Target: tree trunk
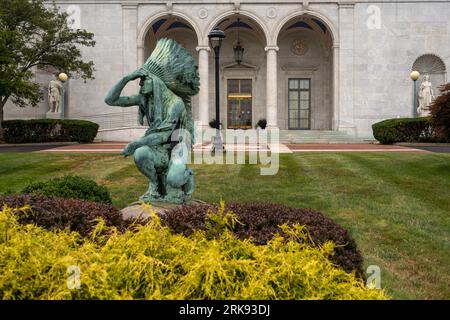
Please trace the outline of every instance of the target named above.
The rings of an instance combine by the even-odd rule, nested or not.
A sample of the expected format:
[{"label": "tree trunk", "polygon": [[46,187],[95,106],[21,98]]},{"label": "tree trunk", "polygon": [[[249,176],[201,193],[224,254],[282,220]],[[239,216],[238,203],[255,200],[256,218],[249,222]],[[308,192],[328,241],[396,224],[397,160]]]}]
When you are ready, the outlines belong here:
[{"label": "tree trunk", "polygon": [[0,102],[0,141],[3,140],[4,131],[2,122],[4,121],[4,107],[9,97],[1,97]]}]

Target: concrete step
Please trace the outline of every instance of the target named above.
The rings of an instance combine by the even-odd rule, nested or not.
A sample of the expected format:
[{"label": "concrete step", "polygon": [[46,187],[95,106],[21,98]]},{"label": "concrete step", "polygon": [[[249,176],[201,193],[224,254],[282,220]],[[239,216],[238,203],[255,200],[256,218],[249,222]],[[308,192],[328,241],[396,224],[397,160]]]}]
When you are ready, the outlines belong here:
[{"label": "concrete step", "polygon": [[299,144],[304,143],[359,143],[366,142],[362,139],[358,139],[350,135],[345,132],[339,131],[330,131],[308,130],[280,130],[280,142],[283,143]]}]

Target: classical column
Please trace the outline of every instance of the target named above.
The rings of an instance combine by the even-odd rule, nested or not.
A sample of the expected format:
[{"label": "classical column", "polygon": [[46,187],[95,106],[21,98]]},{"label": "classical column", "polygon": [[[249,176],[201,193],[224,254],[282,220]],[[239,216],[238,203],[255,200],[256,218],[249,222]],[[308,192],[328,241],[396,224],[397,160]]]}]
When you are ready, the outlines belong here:
[{"label": "classical column", "polygon": [[332,50],[333,48],[333,105],[332,126],[332,130],[336,132],[339,128],[340,111],[339,106],[339,69],[339,45],[333,45]]},{"label": "classical column", "polygon": [[209,46],[199,46],[195,49],[199,52],[199,65],[198,63],[200,80],[199,105],[199,117],[200,125],[204,128],[208,128],[210,119],[209,118],[209,53],[210,49]]},{"label": "classical column", "polygon": [[277,51],[280,49],[276,46],[267,46],[265,49],[267,58],[266,77],[267,82],[266,87],[266,112],[267,128],[277,128],[277,96],[278,90],[277,83],[278,85],[277,76]]},{"label": "classical column", "polygon": [[[122,55],[123,59],[122,66],[123,64],[123,75],[128,74],[134,71],[138,68],[137,61],[137,27],[137,8],[138,8],[136,4],[122,4],[122,41],[123,51]],[[124,94],[135,94],[138,89],[138,85],[137,81],[136,81],[129,84],[125,89]]]},{"label": "classical column", "polygon": [[338,89],[339,91],[339,110],[337,130],[346,132],[353,135],[356,134],[356,129],[354,123],[354,116],[355,112],[354,107],[354,92],[355,88],[354,73],[354,53],[355,48],[354,39],[355,13],[354,11],[355,5],[353,1],[349,1],[344,3],[339,4],[339,29],[340,41],[338,53],[339,61]]},{"label": "classical column", "polygon": [[[138,48],[137,39],[138,17],[138,8],[137,4],[132,4],[122,3],[122,74],[125,75],[135,71],[138,67],[138,58],[137,54]],[[118,124],[116,125],[125,127],[138,125],[138,108],[120,108],[121,117],[116,110],[111,112],[117,113],[112,117],[110,121]],[[135,95],[139,90],[138,80],[129,82],[122,93],[124,95]]]}]

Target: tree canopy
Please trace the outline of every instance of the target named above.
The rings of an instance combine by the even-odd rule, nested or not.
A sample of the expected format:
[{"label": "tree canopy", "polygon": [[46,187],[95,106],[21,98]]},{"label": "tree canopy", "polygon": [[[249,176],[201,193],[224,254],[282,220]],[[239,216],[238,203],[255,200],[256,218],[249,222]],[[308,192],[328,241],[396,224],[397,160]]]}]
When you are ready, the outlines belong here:
[{"label": "tree canopy", "polygon": [[9,98],[17,106],[37,105],[42,97],[38,85],[33,79],[36,70],[41,69],[67,73],[71,77],[79,77],[85,80],[93,78],[94,66],[93,61],[84,61],[81,52],[82,47],[95,47],[94,34],[82,29],[71,29],[67,23],[68,13],[60,12],[56,5],[45,5],[43,0],[0,0],[0,130],[3,117],[3,108]]}]

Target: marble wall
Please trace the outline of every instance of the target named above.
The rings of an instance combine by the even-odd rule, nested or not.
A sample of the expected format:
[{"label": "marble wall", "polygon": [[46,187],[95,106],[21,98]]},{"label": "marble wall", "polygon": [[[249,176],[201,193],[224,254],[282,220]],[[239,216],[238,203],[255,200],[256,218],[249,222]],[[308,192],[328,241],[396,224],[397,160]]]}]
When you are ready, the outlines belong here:
[{"label": "marble wall", "polygon": [[[312,77],[312,129],[346,131],[359,137],[372,137],[371,124],[386,118],[410,116],[412,108],[412,85],[409,74],[416,59],[424,54],[435,54],[448,66],[450,62],[450,21],[450,1],[396,1],[344,0],[338,1],[320,0],[279,2],[262,0],[227,1],[223,0],[211,1],[189,0],[179,1],[119,0],[115,1],[61,0],[57,4],[64,10],[74,5],[80,7],[80,26],[95,33],[96,47],[83,49],[85,59],[94,61],[96,68],[95,80],[85,83],[80,79],[70,79],[67,90],[67,117],[84,118],[99,122],[103,128],[136,127],[136,108],[115,108],[107,106],[103,101],[105,94],[119,78],[141,65],[155,39],[149,39],[149,31],[154,22],[166,17],[189,23],[192,31],[174,30],[166,34],[184,43],[197,58],[199,49],[208,46],[207,34],[213,26],[225,19],[240,16],[251,22],[255,30],[242,33],[242,43],[246,50],[244,61],[257,67],[246,71],[223,68],[222,86],[228,77],[250,77],[255,80],[254,93],[253,124],[267,115],[267,49],[276,51],[276,99],[277,127],[287,129],[287,77]],[[213,56],[209,53],[209,93],[200,102],[198,96],[194,100],[194,118],[199,119],[207,106],[208,119],[214,118],[214,73]],[[9,103],[6,109],[6,118],[43,118],[47,109],[45,99],[39,107],[19,109]],[[305,17],[319,19],[328,30],[329,38],[325,39],[314,30],[302,28],[287,30],[286,26],[300,18]],[[236,31],[230,28],[222,52],[222,67],[232,63],[232,41]],[[310,47],[306,55],[298,56],[292,53],[291,43],[298,38],[306,39]],[[431,76],[431,82],[448,81],[448,69],[438,77]],[[48,75],[39,73],[36,80],[43,84],[44,93]],[[127,90],[128,94],[138,89],[136,82]],[[226,110],[222,107],[222,119],[226,119]],[[224,105],[225,88],[221,88]]]}]

